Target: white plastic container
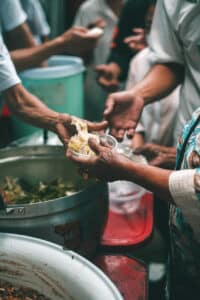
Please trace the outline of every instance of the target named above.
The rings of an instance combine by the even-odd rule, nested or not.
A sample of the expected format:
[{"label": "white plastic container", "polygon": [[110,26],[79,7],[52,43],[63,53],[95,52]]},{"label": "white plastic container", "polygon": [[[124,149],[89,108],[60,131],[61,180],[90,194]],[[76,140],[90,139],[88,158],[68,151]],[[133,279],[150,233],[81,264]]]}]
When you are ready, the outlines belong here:
[{"label": "white plastic container", "polygon": [[146,190],[142,187],[134,183],[127,181],[114,181],[116,182],[109,183],[109,198],[111,210],[122,214],[127,213],[125,214],[132,213],[138,209],[140,205],[140,202],[142,197],[146,192]]}]

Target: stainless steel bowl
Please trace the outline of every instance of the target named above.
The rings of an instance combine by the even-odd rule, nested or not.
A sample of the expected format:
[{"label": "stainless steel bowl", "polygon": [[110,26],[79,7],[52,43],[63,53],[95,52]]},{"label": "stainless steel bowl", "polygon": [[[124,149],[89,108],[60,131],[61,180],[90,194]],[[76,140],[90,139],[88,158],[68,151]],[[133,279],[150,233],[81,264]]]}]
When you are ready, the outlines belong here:
[{"label": "stainless steel bowl", "polygon": [[[86,184],[85,188],[79,192],[71,196],[54,199],[50,199],[46,202],[41,202],[32,204],[16,205],[9,205],[4,209],[0,211],[0,231],[5,232],[22,234],[40,238],[57,243],[67,248],[75,250],[85,255],[91,255],[95,250],[99,243],[102,232],[107,219],[108,207],[108,192],[106,183],[91,182]],[[5,176],[11,176],[21,178],[31,183],[35,183],[41,180],[49,182],[59,177],[75,182],[80,179],[76,167],[70,160],[66,159],[62,146],[26,146],[24,147],[8,148],[0,151],[0,183],[4,180]]]}]

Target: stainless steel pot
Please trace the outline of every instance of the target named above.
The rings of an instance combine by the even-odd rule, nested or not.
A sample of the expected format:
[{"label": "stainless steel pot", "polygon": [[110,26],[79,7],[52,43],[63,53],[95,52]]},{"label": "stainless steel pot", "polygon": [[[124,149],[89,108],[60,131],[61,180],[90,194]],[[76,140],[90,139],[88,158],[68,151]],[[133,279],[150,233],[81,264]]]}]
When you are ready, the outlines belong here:
[{"label": "stainless steel pot", "polygon": [[112,282],[108,279],[106,275],[90,262],[72,251],[63,251],[60,246],[41,240],[29,237],[10,234],[6,234],[0,233],[0,278],[9,282],[15,285],[32,288],[38,292],[43,294],[51,300],[124,300]]},{"label": "stainless steel pot", "polygon": [[[95,250],[98,244],[107,218],[108,208],[108,197],[107,184],[90,182],[83,190],[71,196],[56,199],[52,199],[46,202],[41,202],[33,204],[17,205],[8,205],[7,208],[0,211],[0,231],[5,232],[22,234],[40,238],[60,244],[69,249],[75,250],[84,255],[91,255]],[[12,176],[26,179],[29,183],[34,183],[40,180],[49,182],[59,177],[72,181],[80,180],[76,166],[64,156],[63,146],[24,146],[26,147],[8,148],[0,151],[0,182],[2,182],[5,176]]]}]

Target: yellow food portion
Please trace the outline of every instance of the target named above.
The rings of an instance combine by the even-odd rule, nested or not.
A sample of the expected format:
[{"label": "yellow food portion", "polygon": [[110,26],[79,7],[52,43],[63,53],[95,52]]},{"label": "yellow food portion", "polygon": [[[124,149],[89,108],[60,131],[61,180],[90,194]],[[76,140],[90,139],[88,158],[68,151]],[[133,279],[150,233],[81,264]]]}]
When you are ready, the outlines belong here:
[{"label": "yellow food portion", "polygon": [[69,149],[78,154],[86,155],[91,156],[95,156],[95,154],[89,146],[88,143],[88,139],[92,137],[93,138],[95,138],[99,143],[99,137],[95,134],[88,133],[88,130],[87,123],[77,118],[74,118],[73,116],[72,123],[76,128],[77,132],[77,134],[73,136],[72,136],[69,142],[69,146],[68,144]]}]

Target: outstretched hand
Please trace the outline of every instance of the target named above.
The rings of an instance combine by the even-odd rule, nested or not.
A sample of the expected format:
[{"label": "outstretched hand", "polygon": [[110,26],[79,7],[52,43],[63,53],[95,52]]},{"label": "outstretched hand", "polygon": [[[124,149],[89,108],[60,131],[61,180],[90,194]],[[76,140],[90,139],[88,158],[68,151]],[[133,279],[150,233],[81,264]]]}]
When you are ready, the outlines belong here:
[{"label": "outstretched hand", "polygon": [[104,118],[108,121],[111,132],[111,134],[121,141],[126,133],[129,138],[133,137],[136,127],[141,115],[144,105],[144,100],[140,96],[136,96],[130,91],[121,92],[110,94],[107,100],[104,113]]},{"label": "outstretched hand", "polygon": [[148,143],[142,147],[135,150],[134,153],[140,154],[144,155],[147,159],[150,165],[166,169],[174,169],[176,158],[176,148],[172,147],[167,147],[159,145]]}]

